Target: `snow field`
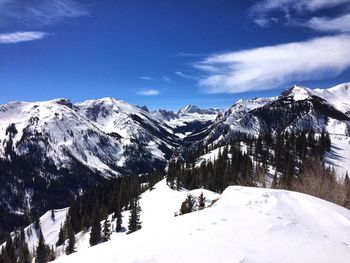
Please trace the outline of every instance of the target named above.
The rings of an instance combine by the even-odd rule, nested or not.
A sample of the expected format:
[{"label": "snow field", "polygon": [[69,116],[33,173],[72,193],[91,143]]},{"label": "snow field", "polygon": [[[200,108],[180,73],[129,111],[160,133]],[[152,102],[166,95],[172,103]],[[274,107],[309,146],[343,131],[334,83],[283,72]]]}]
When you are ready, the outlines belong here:
[{"label": "snow field", "polygon": [[[157,184],[154,190],[144,193],[140,201],[142,209],[141,219],[143,223],[142,229],[130,235],[114,234],[111,241],[68,256],[59,257],[58,262],[313,262],[350,262],[350,211],[334,204],[307,195],[289,191],[233,186],[227,188],[215,204],[203,210],[180,216],[173,217],[174,210],[178,210],[187,193],[183,191],[178,192],[168,188],[163,180]],[[209,200],[218,197],[214,193],[202,191]],[[193,195],[199,194],[201,190],[194,190]]]}]

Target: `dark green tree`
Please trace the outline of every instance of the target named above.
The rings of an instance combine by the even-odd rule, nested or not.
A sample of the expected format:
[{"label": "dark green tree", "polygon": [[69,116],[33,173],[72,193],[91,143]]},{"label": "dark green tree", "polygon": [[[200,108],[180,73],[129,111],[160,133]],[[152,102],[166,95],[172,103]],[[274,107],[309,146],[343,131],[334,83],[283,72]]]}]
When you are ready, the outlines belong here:
[{"label": "dark green tree", "polygon": [[65,240],[64,232],[62,226],[62,224],[61,224],[59,233],[58,238],[58,242],[57,240],[56,246],[59,246],[63,244]]},{"label": "dark green tree", "polygon": [[37,215],[35,218],[34,226],[36,230],[39,230],[40,228],[40,219]]},{"label": "dark green tree", "polygon": [[9,233],[6,240],[5,249],[5,257],[8,263],[9,262],[16,262],[16,258],[15,249],[12,239],[11,235]]},{"label": "dark green tree", "polygon": [[122,216],[120,207],[118,207],[117,212],[116,210],[114,217],[115,215],[116,221],[116,227],[115,231],[118,232],[120,232],[122,228]]},{"label": "dark green tree", "polygon": [[55,221],[55,212],[52,208],[51,213],[51,217],[52,221]]},{"label": "dark green tree", "polygon": [[95,212],[94,215],[91,229],[90,240],[90,245],[93,246],[94,246],[101,242],[101,225],[99,217],[97,212]]},{"label": "dark green tree", "polygon": [[104,222],[103,227],[103,233],[102,238],[103,242],[105,242],[109,240],[110,240],[111,231],[110,229],[111,225],[109,220],[108,217],[107,217]]},{"label": "dark green tree", "polygon": [[45,263],[49,261],[50,253],[50,247],[46,244],[43,236],[41,230],[40,233],[39,240],[37,248],[36,253],[35,263]]},{"label": "dark green tree", "polygon": [[180,210],[180,215],[182,215],[184,214],[193,212],[195,207],[195,200],[191,194],[188,194],[187,198],[186,199],[182,204]]},{"label": "dark green tree", "polygon": [[76,241],[73,229],[70,227],[68,230],[68,245],[65,250],[65,253],[68,255],[73,253],[76,252],[75,247]]},{"label": "dark green tree", "polygon": [[25,243],[24,243],[21,248],[19,252],[19,256],[18,263],[30,263],[32,262],[32,258],[28,248],[28,245]]},{"label": "dark green tree", "polygon": [[200,196],[198,198],[198,203],[199,209],[201,209],[205,208],[205,203],[206,199],[203,194],[203,192],[201,192]]},{"label": "dark green tree", "polygon": [[142,228],[141,224],[140,217],[141,208],[138,201],[138,198],[134,198],[131,202],[130,216],[129,219],[128,229],[128,234],[136,231]]}]

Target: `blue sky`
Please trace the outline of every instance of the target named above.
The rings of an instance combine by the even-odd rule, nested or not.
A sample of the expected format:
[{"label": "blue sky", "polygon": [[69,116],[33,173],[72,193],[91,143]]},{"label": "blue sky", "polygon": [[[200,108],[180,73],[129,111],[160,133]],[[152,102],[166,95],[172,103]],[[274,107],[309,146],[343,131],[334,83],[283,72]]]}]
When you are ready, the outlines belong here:
[{"label": "blue sky", "polygon": [[24,2],[20,0],[0,0],[0,103],[16,100],[35,101],[64,97],[76,102],[90,99],[110,96],[140,105],[147,105],[150,109],[163,108],[175,110],[187,104],[195,104],[201,107],[214,107],[225,108],[234,103],[237,99],[277,95],[284,89],[294,84],[316,87],[326,87],[350,81],[350,0],[273,0],[267,1],[199,0],[106,0],[102,1],[84,0],[36,0]]}]

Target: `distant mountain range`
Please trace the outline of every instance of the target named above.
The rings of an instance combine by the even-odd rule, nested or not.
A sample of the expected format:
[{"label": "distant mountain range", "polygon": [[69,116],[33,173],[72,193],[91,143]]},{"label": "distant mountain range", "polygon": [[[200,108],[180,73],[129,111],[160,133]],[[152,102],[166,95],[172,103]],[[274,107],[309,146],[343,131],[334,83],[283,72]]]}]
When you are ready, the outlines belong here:
[{"label": "distant mountain range", "polygon": [[201,109],[193,105],[189,105],[175,112],[160,109],[151,113],[146,107],[140,107],[112,98],[97,99],[74,104],[65,98],[41,102],[10,102],[0,106],[0,211],[11,213],[22,213],[34,208],[44,211],[52,207],[59,207],[67,204],[71,196],[115,176],[136,175],[150,172],[158,168],[163,168],[175,150],[193,143],[197,145],[217,144],[234,138],[239,133],[254,135],[269,133],[274,134],[285,131],[309,130],[313,129],[316,133],[326,129],[329,133],[345,136],[350,135],[350,83],[345,83],[329,89],[312,89],[296,86],[286,90],[278,97],[239,100],[226,110],[216,109]]}]

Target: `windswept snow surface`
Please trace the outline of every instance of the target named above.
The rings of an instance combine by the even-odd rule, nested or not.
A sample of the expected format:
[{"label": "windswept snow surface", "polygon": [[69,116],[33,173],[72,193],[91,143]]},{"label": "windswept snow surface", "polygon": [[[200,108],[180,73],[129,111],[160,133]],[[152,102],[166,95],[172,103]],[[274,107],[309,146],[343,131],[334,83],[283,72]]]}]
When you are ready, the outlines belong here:
[{"label": "windswept snow surface", "polygon": [[[227,188],[215,204],[203,210],[180,216],[174,217],[173,213],[174,209],[178,209],[187,192],[172,191],[166,185],[164,180],[156,185],[155,190],[144,193],[141,200],[143,228],[135,233],[129,235],[121,234],[114,234],[111,241],[68,256],[59,257],[58,262],[66,263],[75,262],[217,262],[326,262],[349,262],[350,256],[350,211],[334,204],[307,195],[289,191],[233,186]],[[204,191],[204,195],[214,199],[215,194]]]}]

